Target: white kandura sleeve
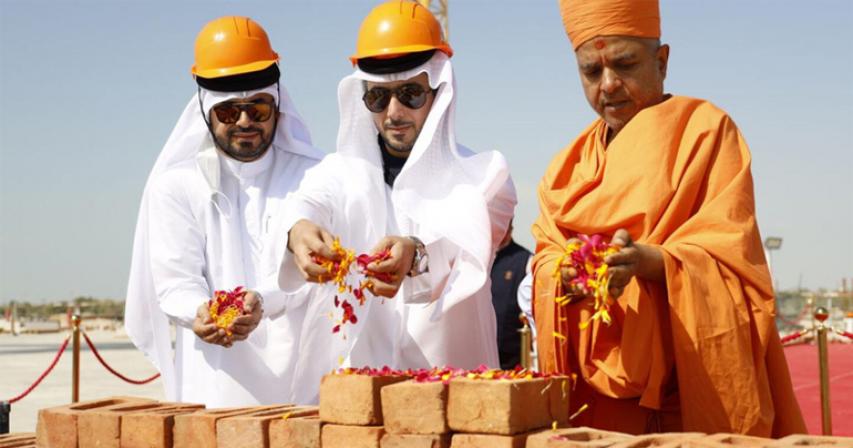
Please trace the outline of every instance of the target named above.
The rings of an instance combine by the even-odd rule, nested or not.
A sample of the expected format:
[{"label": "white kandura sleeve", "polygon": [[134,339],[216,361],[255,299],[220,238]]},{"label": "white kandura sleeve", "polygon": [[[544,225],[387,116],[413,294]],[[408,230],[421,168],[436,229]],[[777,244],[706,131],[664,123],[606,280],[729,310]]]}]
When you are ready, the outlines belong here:
[{"label": "white kandura sleeve", "polygon": [[193,216],[185,187],[179,179],[168,174],[159,178],[153,183],[149,199],[150,212],[148,224],[150,247],[151,270],[158,302],[163,312],[179,325],[191,328],[199,305],[207,301],[211,295],[210,288],[204,275],[205,260],[204,251],[205,244],[204,237],[197,221]]},{"label": "white kandura sleeve", "polygon": [[528,260],[525,271],[525,276],[519,284],[517,292],[517,302],[520,309],[527,318],[532,332],[533,339],[535,340],[536,334],[536,327],[533,320],[532,303],[532,291],[533,277],[531,268],[532,262],[532,255]]},{"label": "white kandura sleeve", "polygon": [[326,179],[330,178],[323,175],[323,163],[307,171],[305,178],[298,191],[289,198],[283,213],[283,219],[276,224],[278,233],[277,244],[281,244],[279,269],[277,275],[277,285],[287,298],[287,307],[298,307],[307,297],[304,290],[308,285],[296,265],[293,253],[287,249],[288,244],[289,232],[298,221],[305,219],[327,230],[331,228],[331,218],[335,205],[337,183]]}]

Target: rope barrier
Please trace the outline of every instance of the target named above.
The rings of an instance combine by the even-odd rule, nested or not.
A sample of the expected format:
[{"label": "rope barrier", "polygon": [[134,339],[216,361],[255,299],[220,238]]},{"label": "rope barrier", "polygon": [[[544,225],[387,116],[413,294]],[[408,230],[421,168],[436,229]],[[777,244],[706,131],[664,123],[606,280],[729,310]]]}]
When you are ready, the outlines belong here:
[{"label": "rope barrier", "polygon": [[849,339],[852,339],[853,341],[853,333],[848,332],[841,330],[833,329],[834,332]]},{"label": "rope barrier", "polygon": [[807,330],[799,331],[786,336],[781,338],[780,341],[782,345],[795,345],[793,344],[788,344],[791,342],[801,338],[807,335],[813,331],[809,329]]},{"label": "rope barrier", "polygon": [[46,370],[38,377],[34,383],[21,394],[7,401],[10,405],[22,399],[35,389],[46,376],[51,372],[58,362],[65,350],[70,339],[70,335],[65,338],[53,360]]},{"label": "rope barrier", "polygon": [[88,336],[86,332],[81,330],[81,333],[94,355],[109,372],[126,382],[137,385],[141,385],[146,384],[160,377],[160,373],[158,373],[149,378],[141,380],[135,380],[127,377],[118,372],[109,365],[106,362],[101,356]]}]

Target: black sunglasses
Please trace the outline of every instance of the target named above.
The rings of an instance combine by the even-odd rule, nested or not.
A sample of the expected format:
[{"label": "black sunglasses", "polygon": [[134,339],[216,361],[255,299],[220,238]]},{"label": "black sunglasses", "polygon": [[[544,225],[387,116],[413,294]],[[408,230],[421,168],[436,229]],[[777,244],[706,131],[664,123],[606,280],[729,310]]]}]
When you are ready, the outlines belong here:
[{"label": "black sunglasses", "polygon": [[399,102],[404,106],[410,109],[419,109],[425,105],[428,93],[435,93],[435,90],[428,90],[416,83],[407,83],[393,89],[381,87],[373,87],[365,92],[362,99],[367,109],[374,113],[379,113],[385,110],[388,106],[391,100],[392,96],[396,96]]},{"label": "black sunglasses", "polygon": [[273,110],[273,104],[264,102],[256,103],[224,103],[215,105],[212,109],[219,121],[224,124],[232,124],[237,122],[240,118],[242,112],[246,112],[248,116],[252,121],[259,122],[265,122],[271,118]]}]

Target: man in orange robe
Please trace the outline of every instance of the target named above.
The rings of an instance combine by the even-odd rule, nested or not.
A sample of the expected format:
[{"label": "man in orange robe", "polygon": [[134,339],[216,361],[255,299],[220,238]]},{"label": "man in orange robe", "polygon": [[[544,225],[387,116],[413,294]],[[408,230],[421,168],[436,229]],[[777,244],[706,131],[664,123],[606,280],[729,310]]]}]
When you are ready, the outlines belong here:
[{"label": "man in orange robe", "polygon": [[[756,222],[749,149],[730,116],[705,100],[663,94],[669,47],[660,43],[660,22],[657,0],[559,0],[563,20],[576,53],[581,81],[588,101],[600,116],[552,161],[538,189],[541,214],[532,229],[538,243],[534,260],[534,301],[541,369],[547,372],[566,372],[578,374],[571,410],[589,406],[573,423],[637,434],[664,431],[734,432],[774,438],[805,430],[774,321],[776,312],[771,282]],[[565,286],[577,272],[555,266],[569,240],[580,234],[602,234],[621,250],[608,257],[612,321],[609,326],[598,319],[583,331],[578,324],[588,321],[594,312],[590,298]],[[569,305],[558,305],[554,299],[567,293],[574,299]]]}]

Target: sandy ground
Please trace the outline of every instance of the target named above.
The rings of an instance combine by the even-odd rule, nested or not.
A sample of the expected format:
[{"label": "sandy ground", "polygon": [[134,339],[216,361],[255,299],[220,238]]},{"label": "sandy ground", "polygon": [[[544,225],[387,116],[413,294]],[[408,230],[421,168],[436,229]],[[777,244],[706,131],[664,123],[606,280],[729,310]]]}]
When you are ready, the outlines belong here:
[{"label": "sandy ground", "polygon": [[[27,389],[49,365],[66,336],[65,332],[48,334],[11,336],[8,332],[0,335],[0,400],[6,401]],[[72,366],[72,346],[71,341],[56,367],[28,396],[11,405],[10,432],[34,432],[36,427],[38,409],[66,404],[71,402]],[[159,379],[145,385],[129,384],[114,376],[99,363],[81,336],[80,373],[80,401],[117,395],[146,397],[164,400],[163,386]],[[112,332],[90,331],[89,335],[101,355],[115,370],[132,379],[144,379],[156,374],[156,370],[130,342],[123,332]]]}]

